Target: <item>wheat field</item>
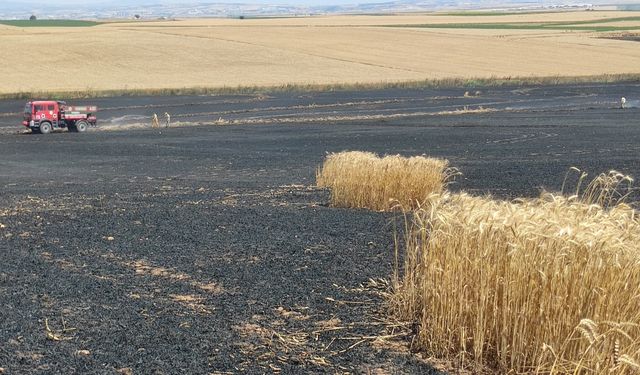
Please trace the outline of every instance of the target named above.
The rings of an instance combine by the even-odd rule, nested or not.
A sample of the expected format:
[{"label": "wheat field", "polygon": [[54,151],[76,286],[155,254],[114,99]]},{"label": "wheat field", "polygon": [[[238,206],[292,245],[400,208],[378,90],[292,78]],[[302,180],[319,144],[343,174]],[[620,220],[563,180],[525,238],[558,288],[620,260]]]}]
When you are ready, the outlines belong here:
[{"label": "wheat field", "polygon": [[624,203],[624,194],[617,193],[632,180],[613,171],[597,178],[583,190],[570,196],[546,193],[536,199],[524,199],[510,202],[466,195],[445,193],[408,217],[404,242],[405,266],[397,285],[394,306],[401,319],[417,322],[420,328],[412,345],[434,357],[448,360],[457,368],[469,368],[476,372],[499,373],[584,374],[629,374],[640,370],[640,265],[638,255],[640,251],[640,218],[633,208]]},{"label": "wheat field", "polygon": [[[395,259],[404,259],[403,267],[396,263],[389,309],[395,319],[413,324],[416,334],[409,345],[455,370],[467,369],[474,373],[601,374],[635,374],[640,368],[640,219],[634,207],[626,202],[634,190],[632,177],[613,171],[601,174],[588,183],[587,174],[574,168],[568,172],[561,193],[543,193],[540,197],[505,201],[446,191],[446,183],[452,176],[447,161],[426,157],[379,156],[368,152],[344,152],[328,155],[317,174],[318,186],[330,188],[332,206],[385,210],[403,208],[403,236],[395,238]],[[577,179],[568,178],[577,171]]]},{"label": "wheat field", "polygon": [[331,203],[334,207],[365,208],[382,211],[395,209],[410,210],[421,206],[433,194],[439,194],[443,192],[447,183],[456,172],[449,168],[446,160],[422,156],[406,157],[398,155],[392,155],[381,157],[371,152],[347,151],[328,155],[323,164],[317,171],[317,186],[330,189],[331,197]]},{"label": "wheat field", "polygon": [[[154,89],[196,87],[279,86],[287,84],[327,84],[372,83],[454,78],[581,76],[640,73],[640,50],[634,42],[597,38],[605,34],[590,31],[485,29],[448,28],[440,29],[417,27],[423,25],[470,23],[602,22],[619,18],[639,16],[640,12],[570,12],[542,14],[467,16],[425,14],[378,16],[344,16],[246,20],[226,19],[204,19],[157,22],[136,22],[110,23],[92,27],[20,28],[0,25],[0,48],[6,52],[0,60],[0,68],[6,73],[0,85],[0,93],[43,91]],[[33,58],[33,52],[43,50],[43,39],[50,46],[56,46],[62,53]],[[632,27],[637,21],[619,21]]]}]

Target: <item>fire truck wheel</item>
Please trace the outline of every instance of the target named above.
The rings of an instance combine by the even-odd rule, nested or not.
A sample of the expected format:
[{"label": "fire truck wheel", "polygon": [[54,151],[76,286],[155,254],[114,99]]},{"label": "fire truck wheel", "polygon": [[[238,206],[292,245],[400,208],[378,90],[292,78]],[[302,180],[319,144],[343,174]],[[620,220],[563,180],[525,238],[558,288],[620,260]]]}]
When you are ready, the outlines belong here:
[{"label": "fire truck wheel", "polygon": [[87,122],[83,121],[77,121],[75,125],[75,131],[80,132],[84,132],[86,131],[88,126]]},{"label": "fire truck wheel", "polygon": [[50,123],[46,122],[42,122],[44,123],[41,123],[39,129],[41,134],[47,134],[51,132],[52,131],[52,127]]}]

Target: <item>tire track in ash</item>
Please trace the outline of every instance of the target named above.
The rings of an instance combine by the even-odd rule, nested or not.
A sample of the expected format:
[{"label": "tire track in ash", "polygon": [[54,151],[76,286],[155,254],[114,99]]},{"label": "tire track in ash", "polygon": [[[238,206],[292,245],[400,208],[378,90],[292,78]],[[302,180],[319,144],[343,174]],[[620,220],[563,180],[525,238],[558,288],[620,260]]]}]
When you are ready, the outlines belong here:
[{"label": "tire track in ash", "polygon": [[[312,110],[321,110],[306,114],[321,119],[329,115],[335,115],[345,113],[357,113],[370,111],[388,110],[383,108],[387,105],[403,105],[408,103],[441,100],[451,100],[451,97],[427,97],[423,98],[368,99],[350,102],[344,101],[322,104],[318,104],[314,101],[310,101],[304,104],[236,109],[212,111],[190,111],[186,113],[174,114],[173,118],[177,120],[183,119],[187,122],[200,121],[213,121],[225,116],[237,121],[277,120],[281,118],[291,116],[300,117],[301,112]],[[102,121],[133,123],[147,120],[146,116],[125,115],[117,117],[107,118]],[[142,109],[153,108],[149,106],[131,106],[129,107],[120,107],[106,108],[103,110]],[[197,107],[208,102],[198,102],[182,106]],[[259,114],[256,116],[242,117],[246,114]],[[373,106],[384,106],[382,109],[372,109]],[[266,102],[262,100],[254,100],[251,102]],[[392,112],[398,109],[387,109]],[[416,108],[425,108],[421,106]]]},{"label": "tire track in ash", "polygon": [[546,139],[549,138],[557,137],[560,135],[557,133],[550,133],[543,132],[539,133],[529,134],[524,134],[516,137],[506,138],[494,140],[484,142],[488,145],[513,144],[528,142]]},{"label": "tire track in ash", "polygon": [[[301,118],[320,121],[328,117],[341,117],[347,119],[353,118],[358,119],[369,116],[378,117],[418,116],[422,114],[431,114],[441,112],[472,112],[484,109],[493,110],[524,110],[532,108],[542,108],[551,109],[566,108],[567,104],[559,105],[544,105],[544,103],[555,103],[573,98],[572,96],[568,96],[549,99],[545,98],[508,100],[474,101],[468,103],[469,99],[478,99],[461,97],[432,97],[374,100],[364,100],[352,102],[339,102],[323,104],[317,104],[311,101],[306,104],[237,109],[233,110],[206,111],[202,112],[192,111],[188,113],[174,114],[174,119],[185,119],[185,121],[214,121],[226,116],[225,120],[244,121],[251,122],[288,121]],[[453,101],[459,99],[465,102],[442,105],[432,105],[446,100]],[[404,106],[412,103],[416,104],[421,102],[425,105]],[[246,114],[256,114],[253,116],[240,116]],[[201,103],[195,103],[190,106],[199,106]],[[138,116],[135,120],[142,120]]]},{"label": "tire track in ash", "polygon": [[[207,115],[218,116],[225,116],[239,114],[257,113],[257,115],[248,117],[233,117],[234,120],[251,122],[288,121],[299,119],[320,121],[329,117],[338,117],[348,120],[366,119],[370,117],[381,118],[414,117],[424,115],[479,112],[488,111],[524,111],[534,109],[555,110],[572,108],[572,106],[562,105],[555,105],[556,101],[573,98],[568,96],[550,99],[521,99],[513,101],[506,100],[478,101],[471,103],[457,103],[442,105],[432,105],[428,103],[417,106],[403,106],[394,108],[382,107],[373,107],[380,104],[387,105],[423,102],[432,102],[431,98],[425,98],[400,101],[395,100],[351,103],[339,103],[328,105],[304,105],[288,107],[276,107],[242,111],[233,111],[202,113],[192,113],[184,117],[199,118]],[[581,102],[580,107],[591,106],[596,106],[596,103],[585,104]],[[451,100],[464,98],[447,98]],[[270,112],[285,112],[274,114]],[[347,110],[338,110],[346,107]],[[550,103],[553,105],[547,105],[543,103]],[[300,110],[306,111],[301,113]]]}]

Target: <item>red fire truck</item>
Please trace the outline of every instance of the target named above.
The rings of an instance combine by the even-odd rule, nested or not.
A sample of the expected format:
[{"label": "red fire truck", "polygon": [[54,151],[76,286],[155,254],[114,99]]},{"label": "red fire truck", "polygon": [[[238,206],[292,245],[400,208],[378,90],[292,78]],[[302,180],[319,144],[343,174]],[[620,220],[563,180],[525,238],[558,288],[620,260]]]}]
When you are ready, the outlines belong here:
[{"label": "red fire truck", "polygon": [[95,126],[97,122],[96,114],[97,110],[97,106],[69,106],[63,101],[33,101],[26,104],[24,110],[24,115],[22,125],[32,130],[32,132],[46,134],[51,132],[55,129],[61,129],[65,128],[73,132],[82,132],[86,131],[89,125]]}]

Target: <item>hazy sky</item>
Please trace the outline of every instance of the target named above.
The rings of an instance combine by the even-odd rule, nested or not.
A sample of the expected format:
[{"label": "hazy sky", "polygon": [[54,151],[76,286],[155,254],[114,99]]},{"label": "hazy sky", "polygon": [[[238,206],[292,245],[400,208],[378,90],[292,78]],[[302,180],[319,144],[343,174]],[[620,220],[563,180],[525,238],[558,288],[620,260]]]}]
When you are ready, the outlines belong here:
[{"label": "hazy sky", "polygon": [[[390,0],[387,0],[307,0],[157,0],[156,3],[182,3],[199,2],[222,3],[248,3],[271,4],[308,5],[338,5],[347,4],[370,3],[377,3],[386,2]],[[76,4],[89,5],[92,3],[101,5],[111,3],[120,5],[124,4],[131,5],[135,5],[141,1],[134,0],[95,0],[91,1],[81,0],[50,0],[49,3],[57,5],[78,5]],[[43,0],[10,0],[11,3],[20,4],[24,4],[43,3]],[[141,2],[148,3],[150,1],[146,0]]]}]

